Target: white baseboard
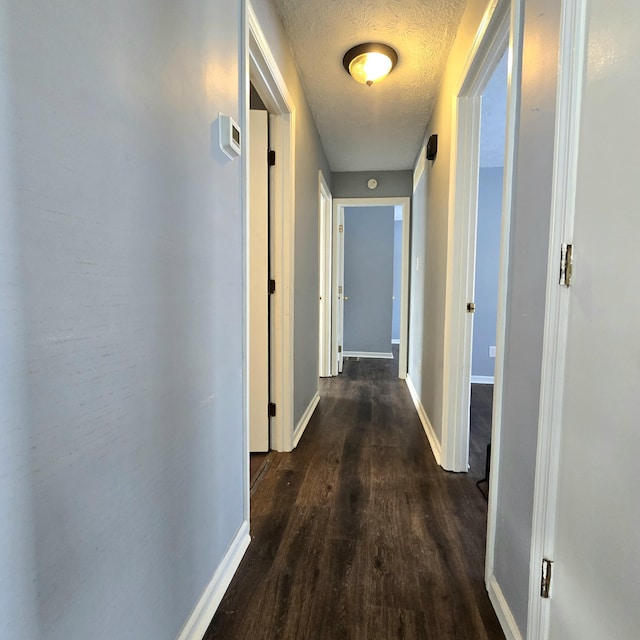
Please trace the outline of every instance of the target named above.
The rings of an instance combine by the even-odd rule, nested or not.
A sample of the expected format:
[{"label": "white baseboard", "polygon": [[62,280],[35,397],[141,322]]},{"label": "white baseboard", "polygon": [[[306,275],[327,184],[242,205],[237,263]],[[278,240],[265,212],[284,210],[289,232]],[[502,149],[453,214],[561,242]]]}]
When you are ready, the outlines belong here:
[{"label": "white baseboard", "polygon": [[400,339],[393,338],[391,341],[392,344],[398,344],[399,346],[400,342]]},{"label": "white baseboard", "polygon": [[414,385],[409,375],[407,375],[405,380],[417,412],[427,437],[435,459],[437,464],[441,466],[441,457],[442,459],[441,445],[438,440],[432,425],[419,397]]},{"label": "white baseboard", "polygon": [[177,640],[202,640],[205,633],[249,545],[251,539],[249,533],[249,523],[244,521],[213,577],[179,634]]},{"label": "white baseboard", "polygon": [[348,351],[344,351],[343,354],[344,357],[372,358],[379,359],[393,359],[393,352],[366,352]]},{"label": "white baseboard", "polygon": [[494,376],[478,376],[472,375],[471,378],[471,383],[474,384],[494,384]]},{"label": "white baseboard", "polygon": [[510,609],[502,591],[494,575],[489,578],[487,586],[488,595],[502,627],[504,633],[507,640],[522,640],[522,636],[514,617]]},{"label": "white baseboard", "polygon": [[299,442],[315,410],[320,400],[320,396],[317,390],[316,393],[305,411],[294,431],[293,438],[293,448],[295,448]]}]

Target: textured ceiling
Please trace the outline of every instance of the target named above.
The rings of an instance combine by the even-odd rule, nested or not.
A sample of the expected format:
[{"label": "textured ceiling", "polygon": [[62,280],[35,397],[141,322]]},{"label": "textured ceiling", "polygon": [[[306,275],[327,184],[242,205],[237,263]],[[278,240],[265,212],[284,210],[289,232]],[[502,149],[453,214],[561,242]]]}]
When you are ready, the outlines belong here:
[{"label": "textured ceiling", "polygon": [[[446,60],[460,21],[466,0],[275,0],[296,59],[308,99],[332,171],[395,170],[412,168],[433,106]],[[379,41],[392,46],[398,53],[398,64],[389,76],[379,84],[369,87],[356,83],[345,71],[342,65],[343,54],[354,45],[369,41]]]}]

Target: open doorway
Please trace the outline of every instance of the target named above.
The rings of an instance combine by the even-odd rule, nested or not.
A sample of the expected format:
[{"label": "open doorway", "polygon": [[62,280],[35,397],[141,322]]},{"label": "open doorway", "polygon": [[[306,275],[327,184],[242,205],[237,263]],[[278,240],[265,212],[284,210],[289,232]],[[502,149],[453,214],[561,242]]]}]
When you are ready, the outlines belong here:
[{"label": "open doorway", "polygon": [[269,292],[268,283],[271,279],[270,258],[270,208],[268,155],[269,147],[269,112],[254,85],[250,83],[250,107],[248,152],[249,156],[249,222],[248,227],[249,263],[249,351],[248,384],[251,391],[249,401],[250,486],[252,486],[264,467],[270,448],[270,418],[271,386],[270,365],[271,345]]},{"label": "open doorway", "polygon": [[[410,213],[409,198],[344,198],[334,200],[333,249],[333,288],[331,318],[332,375],[339,375],[345,357],[394,359],[394,349],[397,350],[398,378],[406,378],[407,368],[409,242]],[[394,293],[394,262],[397,282]],[[394,296],[398,297],[398,303],[394,305]],[[394,251],[398,245],[400,252]]]},{"label": "open doorway", "polygon": [[469,435],[469,473],[477,480],[477,484],[487,499],[490,473],[490,456],[498,313],[498,292],[501,238],[507,92],[507,54],[505,49],[482,94],[480,144],[475,251],[474,297],[475,311],[473,319]]},{"label": "open doorway", "polygon": [[[245,498],[244,511],[245,520],[249,521],[249,506],[251,465],[250,456],[251,406],[255,388],[261,389],[262,398],[256,406],[262,420],[268,419],[268,449],[291,452],[293,445],[293,320],[292,315],[293,291],[295,184],[293,177],[295,162],[295,106],[264,34],[250,3],[245,6],[246,25],[243,62],[243,111],[240,124],[243,131],[243,196],[245,216],[245,340],[243,357],[244,405],[243,435],[245,456],[244,475]],[[269,256],[269,277],[251,275],[252,250],[251,223],[251,208],[252,198],[249,144],[251,140],[251,84],[268,112],[268,130],[269,150],[275,152],[275,164],[268,169],[269,215],[267,248]],[[269,320],[267,341],[263,340],[269,345],[266,378],[269,390],[265,404],[263,381],[252,380],[252,304],[251,297],[254,290],[262,296],[271,291],[268,297]],[[263,301],[253,305],[264,309]],[[275,280],[276,287],[271,286],[270,279]]]}]

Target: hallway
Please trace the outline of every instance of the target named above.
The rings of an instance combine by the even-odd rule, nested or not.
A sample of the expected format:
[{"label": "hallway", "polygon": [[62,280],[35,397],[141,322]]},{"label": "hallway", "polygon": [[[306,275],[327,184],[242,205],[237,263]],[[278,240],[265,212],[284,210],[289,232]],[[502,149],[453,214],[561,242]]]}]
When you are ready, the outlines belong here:
[{"label": "hallway", "polygon": [[333,640],[344,639],[389,640],[393,638],[445,640],[451,638],[475,640],[504,638],[485,590],[483,572],[487,504],[475,485],[478,474],[450,474],[436,465],[404,382],[393,377],[394,362],[390,360],[346,360],[343,376],[321,380],[321,401],[296,451],[290,454],[272,454],[268,466],[256,484],[251,503],[251,545],[204,638]]}]

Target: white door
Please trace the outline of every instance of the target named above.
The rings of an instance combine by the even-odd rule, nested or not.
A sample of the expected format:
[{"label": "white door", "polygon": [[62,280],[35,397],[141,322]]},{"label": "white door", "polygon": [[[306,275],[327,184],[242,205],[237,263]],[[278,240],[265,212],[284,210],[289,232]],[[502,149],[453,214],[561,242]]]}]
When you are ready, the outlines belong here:
[{"label": "white door", "polygon": [[269,421],[268,414],[269,392],[269,331],[268,308],[269,303],[268,284],[268,243],[269,239],[268,226],[268,115],[266,111],[250,110],[249,164],[250,168],[249,245],[249,325],[250,329],[249,342],[249,421],[250,451],[255,452],[264,452],[269,450]]},{"label": "white door", "polygon": [[579,149],[573,242],[574,268],[570,289],[561,437],[550,609],[549,638],[590,640],[639,638],[640,628],[640,499],[638,495],[638,459],[640,455],[640,333],[638,327],[640,315],[640,253],[638,249],[640,188],[640,147],[638,140],[640,57],[640,4],[635,0],[590,0],[587,21],[588,44],[581,113]]}]

